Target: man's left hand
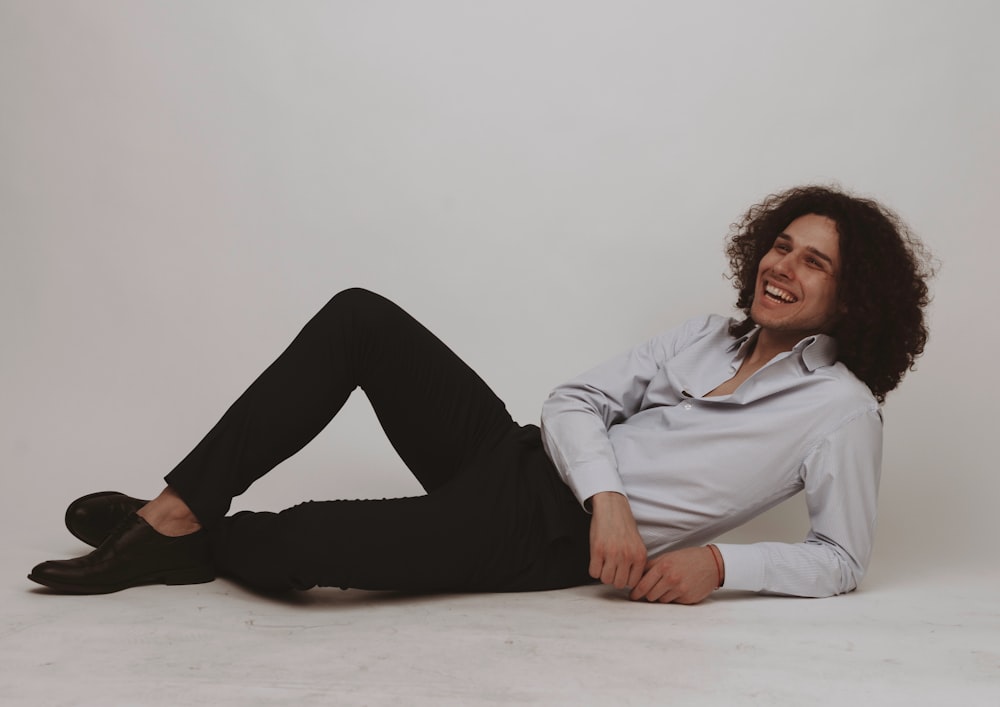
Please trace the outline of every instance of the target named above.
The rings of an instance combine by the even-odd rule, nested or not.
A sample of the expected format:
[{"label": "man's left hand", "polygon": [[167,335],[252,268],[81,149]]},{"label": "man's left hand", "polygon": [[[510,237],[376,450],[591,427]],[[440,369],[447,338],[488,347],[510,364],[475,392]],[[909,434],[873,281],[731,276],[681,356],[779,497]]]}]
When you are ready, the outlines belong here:
[{"label": "man's left hand", "polygon": [[718,587],[719,571],[711,547],[695,547],[669,552],[647,561],[644,573],[629,595],[630,600],[646,600],[650,602],[692,604],[700,602]]}]

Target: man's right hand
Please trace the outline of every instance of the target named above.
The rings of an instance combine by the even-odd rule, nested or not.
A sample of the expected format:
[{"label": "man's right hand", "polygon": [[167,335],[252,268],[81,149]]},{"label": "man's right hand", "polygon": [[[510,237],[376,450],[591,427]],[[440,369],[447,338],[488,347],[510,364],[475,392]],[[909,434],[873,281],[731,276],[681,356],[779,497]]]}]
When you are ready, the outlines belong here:
[{"label": "man's right hand", "polygon": [[643,574],[647,557],[646,548],[640,536],[627,499],[624,495],[614,492],[602,492],[590,497],[592,516],[590,528],[590,542],[591,558],[589,572],[592,577],[617,588],[636,587]]}]

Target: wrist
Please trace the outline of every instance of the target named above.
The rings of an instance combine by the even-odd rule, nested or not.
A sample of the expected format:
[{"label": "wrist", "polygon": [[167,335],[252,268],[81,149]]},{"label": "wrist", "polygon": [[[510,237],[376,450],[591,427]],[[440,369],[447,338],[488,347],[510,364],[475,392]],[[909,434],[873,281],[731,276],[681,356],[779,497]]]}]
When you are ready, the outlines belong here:
[{"label": "wrist", "polygon": [[720,588],[724,585],[725,577],[725,565],[721,553],[714,544],[710,544],[705,547],[710,551],[716,567],[717,573],[717,582],[716,589]]},{"label": "wrist", "polygon": [[598,509],[608,508],[625,503],[626,507],[628,502],[626,497],[622,494],[614,491],[605,491],[596,493],[587,500],[585,506],[589,508],[592,512]]}]

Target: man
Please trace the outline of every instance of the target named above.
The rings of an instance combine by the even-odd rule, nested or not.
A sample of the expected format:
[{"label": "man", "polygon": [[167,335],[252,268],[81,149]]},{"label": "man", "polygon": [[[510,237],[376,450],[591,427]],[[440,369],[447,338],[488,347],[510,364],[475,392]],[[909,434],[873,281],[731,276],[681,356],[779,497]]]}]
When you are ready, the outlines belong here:
[{"label": "man", "polygon": [[[881,455],[881,403],[922,351],[927,335],[923,313],[928,302],[926,253],[893,214],[875,203],[822,187],[804,187],[770,197],[735,224],[728,248],[742,321],[712,315],[691,320],[556,389],[542,408],[542,428],[516,425],[494,393],[444,345],[397,306],[370,292],[350,289],[335,296],[168,476],[165,490],[149,503],[116,493],[91,494],[72,503],[65,518],[72,533],[98,547],[86,557],[39,564],[28,578],[62,592],[103,593],[141,584],[203,582],[221,574],[269,592],[323,586],[432,591],[516,591],[558,588],[599,580],[643,601],[697,603],[719,587],[806,596],[827,596],[855,589],[867,566],[872,546]],[[227,513],[231,498],[312,439],[334,416],[355,386],[365,390],[388,437],[428,494],[414,498],[306,503],[278,513]],[[812,529],[803,543],[705,544],[800,490],[805,491]]]}]

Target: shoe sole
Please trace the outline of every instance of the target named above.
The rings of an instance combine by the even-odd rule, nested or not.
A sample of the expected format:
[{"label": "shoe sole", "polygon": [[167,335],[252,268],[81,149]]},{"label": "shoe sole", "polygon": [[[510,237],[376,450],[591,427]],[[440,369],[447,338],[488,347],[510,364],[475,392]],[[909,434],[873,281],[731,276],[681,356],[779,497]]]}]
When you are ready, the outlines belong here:
[{"label": "shoe sole", "polygon": [[199,569],[156,574],[137,578],[126,583],[113,585],[76,585],[49,581],[29,574],[27,578],[36,583],[63,593],[85,595],[114,593],[126,589],[139,586],[161,585],[176,586],[180,585],[208,583],[217,578],[214,573]]}]

